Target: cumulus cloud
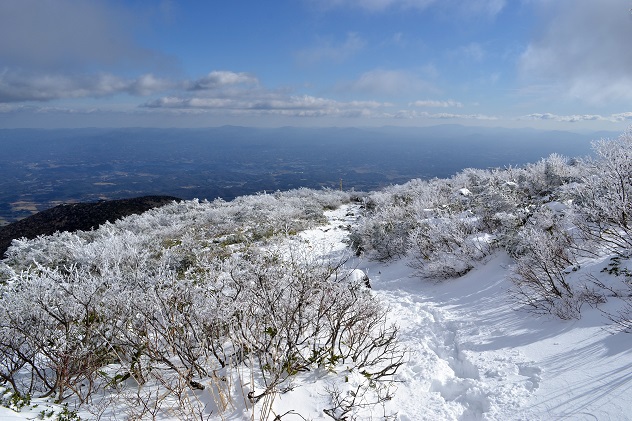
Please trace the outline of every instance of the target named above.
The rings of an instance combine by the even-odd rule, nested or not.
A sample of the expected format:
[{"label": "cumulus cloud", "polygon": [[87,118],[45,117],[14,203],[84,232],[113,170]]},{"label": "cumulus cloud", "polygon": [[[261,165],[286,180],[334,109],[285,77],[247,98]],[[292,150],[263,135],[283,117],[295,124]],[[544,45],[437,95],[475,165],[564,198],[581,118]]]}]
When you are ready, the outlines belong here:
[{"label": "cumulus cloud", "polygon": [[609,117],[614,120],[612,121],[619,122],[632,121],[632,112],[626,112],[622,113],[613,114]]},{"label": "cumulus cloud", "polygon": [[43,73],[23,72],[5,69],[0,75],[0,103],[31,101],[47,101],[66,98],[77,98],[100,97],[124,93],[136,96],[146,96],[171,90],[182,91],[212,91],[221,92],[229,87],[244,86],[251,88],[258,85],[259,81],[256,77],[248,73],[227,71],[213,71],[198,79],[194,80],[176,81],[158,77],[153,74],[144,74],[134,79],[128,79],[109,73],[87,74]]},{"label": "cumulus cloud", "polygon": [[595,121],[596,120],[605,120],[607,119],[599,115],[558,115],[550,113],[533,113],[523,117],[522,119],[535,120],[549,120],[563,122]]},{"label": "cumulus cloud", "polygon": [[632,51],[629,47],[629,42],[632,38],[632,24],[629,13],[629,2],[622,0],[609,0],[596,2],[592,0],[561,0],[553,2],[545,0],[538,0],[534,2],[541,10],[541,16],[547,16],[538,35],[527,47],[520,58],[519,67],[524,81],[530,84],[553,84],[570,99],[578,99],[589,104],[600,105],[613,101],[632,101]]},{"label": "cumulus cloud", "polygon": [[[224,113],[240,115],[276,115],[296,117],[325,117],[392,119],[426,120],[430,119],[439,120],[497,120],[498,117],[482,114],[436,113],[407,109],[393,110],[394,104],[388,102],[370,101],[342,101],[308,95],[291,95],[286,93],[260,89],[256,90],[244,90],[240,95],[232,91],[231,96],[216,95],[212,96],[167,96],[146,102],[142,107],[150,109],[159,109],[180,112],[195,112]],[[412,106],[460,107],[461,103],[451,100],[446,101],[418,101],[408,105]]]},{"label": "cumulus cloud", "polygon": [[451,107],[462,108],[463,104],[460,102],[449,99],[449,100],[440,101],[434,100],[420,100],[410,103],[409,106],[420,107],[425,107],[446,108]]},{"label": "cumulus cloud", "polygon": [[359,52],[365,47],[366,43],[357,33],[348,33],[346,39],[339,43],[333,42],[330,40],[321,40],[316,46],[300,51],[296,55],[298,61],[306,65],[321,62],[341,62],[349,58]]},{"label": "cumulus cloud", "polygon": [[180,90],[174,90],[173,94],[150,100],[143,104],[141,108],[194,112],[203,112],[241,114],[270,114],[292,116],[361,116],[375,115],[380,109],[391,107],[390,103],[374,101],[342,101],[309,95],[301,95],[287,89],[272,90],[263,86],[255,75],[229,71],[213,71],[203,77],[192,81],[183,82]]},{"label": "cumulus cloud", "polygon": [[145,74],[134,80],[128,82],[125,91],[131,94],[144,96],[174,88],[178,84],[166,79],[157,77],[152,74]]},{"label": "cumulus cloud", "polygon": [[443,113],[431,114],[431,118],[446,119],[461,119],[484,120],[498,120],[498,117],[495,116],[491,116],[483,114],[465,114]]},{"label": "cumulus cloud", "polygon": [[436,88],[412,72],[403,70],[392,70],[376,69],[363,74],[355,81],[340,86],[340,90],[346,90],[368,94],[374,94],[388,96],[396,96],[404,94],[409,94],[417,92],[435,92]]}]

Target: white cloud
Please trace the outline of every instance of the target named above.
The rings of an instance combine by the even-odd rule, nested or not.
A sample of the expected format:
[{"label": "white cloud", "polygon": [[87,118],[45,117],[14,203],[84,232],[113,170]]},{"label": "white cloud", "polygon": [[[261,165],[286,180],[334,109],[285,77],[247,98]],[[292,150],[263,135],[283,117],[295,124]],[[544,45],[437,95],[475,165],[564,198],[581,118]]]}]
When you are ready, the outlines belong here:
[{"label": "white cloud", "polygon": [[373,12],[377,12],[385,10],[389,8],[396,7],[408,9],[413,8],[422,10],[428,7],[438,0],[314,0],[320,7],[329,8],[349,7],[367,10]]},{"label": "white cloud", "polygon": [[299,62],[307,65],[322,62],[341,62],[346,60],[356,54],[364,48],[367,43],[356,33],[351,32],[347,34],[346,39],[340,43],[336,43],[329,40],[320,40],[317,46],[298,52],[296,56]]},{"label": "white cloud", "polygon": [[174,87],[175,83],[140,70],[138,77],[120,76],[123,72],[128,75],[140,69],[155,68],[161,70],[173,69],[175,61],[139,45],[135,39],[140,15],[152,8],[159,8],[160,5],[145,6],[132,10],[120,2],[71,0],[42,1],[38,0],[9,0],[0,2],[0,54],[3,66],[0,70],[0,102],[47,101],[64,98],[76,98],[99,97],[123,93],[135,95],[146,95]]},{"label": "white cloud", "polygon": [[460,108],[464,105],[460,102],[449,99],[449,100],[440,101],[434,100],[420,100],[410,103],[409,106],[420,107],[437,107],[444,108],[453,107]]},{"label": "white cloud", "polygon": [[405,11],[411,10],[424,11],[433,7],[437,8],[443,12],[449,12],[452,16],[469,17],[483,15],[493,17],[502,11],[506,4],[506,0],[311,0],[312,3],[321,8],[328,9],[345,7],[364,10],[375,13],[393,9],[397,9]]},{"label": "white cloud", "polygon": [[136,96],[145,96],[157,93],[161,93],[171,90],[179,90],[224,92],[226,88],[243,86],[249,89],[258,86],[259,80],[252,74],[228,71],[212,71],[200,79],[188,81],[176,81],[160,78],[152,74],[145,74],[133,79],[126,79],[110,73],[88,74],[42,73],[26,73],[5,69],[0,75],[0,103],[31,101],[48,101],[66,98],[94,98],[124,93]]},{"label": "white cloud", "polygon": [[394,118],[403,119],[451,119],[474,120],[492,121],[500,119],[498,117],[482,114],[466,114],[444,113],[429,113],[424,111],[422,112],[414,110],[399,110],[399,111],[390,115]]},{"label": "white cloud", "polygon": [[479,62],[483,60],[486,54],[484,49],[479,43],[473,42],[469,44],[461,47],[457,51],[457,56],[467,58],[474,61]]},{"label": "white cloud", "polygon": [[613,121],[618,122],[632,121],[632,112],[626,112],[622,113],[612,114],[610,117]]},{"label": "white cloud", "polygon": [[632,24],[629,11],[630,5],[628,1],[618,0],[595,1],[591,0],[561,0],[553,2],[544,0],[539,0],[534,2],[548,18],[541,26],[541,33],[527,47],[520,58],[519,66],[523,79],[529,84],[554,84],[568,99],[579,100],[587,104],[602,105],[615,101],[632,101],[632,51],[629,44],[632,37]]},{"label": "white cloud", "polygon": [[[368,101],[343,101],[307,95],[289,95],[271,91],[259,90],[232,97],[165,97],[147,102],[145,108],[181,111],[238,114],[236,115],[276,115],[292,117],[325,117],[384,119],[424,119],[443,120],[447,119],[458,120],[497,120],[498,117],[480,114],[435,113],[406,109],[391,111],[394,105],[388,102]],[[440,107],[449,106],[459,107],[461,103],[451,101],[418,101],[421,106],[433,104]]]},{"label": "white cloud", "polygon": [[341,90],[346,90],[368,94],[373,94],[389,96],[397,96],[405,94],[412,94],[418,92],[434,92],[438,90],[429,83],[422,79],[414,73],[403,70],[391,70],[377,69],[362,74],[357,80],[347,84],[341,85]]},{"label": "white cloud", "polygon": [[123,93],[138,95],[145,95],[171,88],[174,84],[166,80],[157,78],[151,74],[142,75],[138,78],[130,80],[121,78],[112,74],[106,73],[91,75],[39,74],[28,74],[12,72],[6,70],[0,74],[0,103],[31,101],[48,101],[63,98],[76,98],[99,97]]},{"label": "white cloud", "polygon": [[236,94],[232,97],[180,97],[174,96],[160,98],[146,103],[143,107],[179,110],[191,110],[216,111],[234,113],[267,114],[273,114],[289,116],[308,116],[312,117],[325,116],[353,117],[374,115],[380,109],[391,106],[391,104],[374,101],[350,101],[346,102],[307,95],[288,95],[281,93],[263,90],[250,90]]},{"label": "white cloud", "polygon": [[520,117],[519,120],[543,120],[573,123],[585,121],[600,121],[616,123],[632,121],[632,112],[625,112],[623,113],[619,113],[607,115],[606,116],[595,114],[559,115],[551,113],[534,113]]},{"label": "white cloud", "polygon": [[190,83],[189,89],[194,90],[200,90],[219,89],[227,86],[244,84],[251,85],[257,85],[259,81],[256,77],[250,74],[242,72],[238,73],[230,71],[212,71],[205,76]]},{"label": "white cloud", "polygon": [[575,122],[584,121],[605,120],[605,118],[601,116],[597,115],[558,115],[550,113],[533,113],[523,117],[522,119],[533,120],[549,120],[561,122]]},{"label": "white cloud", "polygon": [[498,120],[498,117],[495,116],[491,116],[483,114],[465,114],[443,113],[438,113],[436,114],[431,114],[432,118],[445,119],[461,119],[484,120]]},{"label": "white cloud", "polygon": [[127,92],[132,94],[144,96],[150,95],[157,92],[161,92],[172,88],[176,85],[171,81],[157,77],[152,74],[146,74],[128,83]]}]

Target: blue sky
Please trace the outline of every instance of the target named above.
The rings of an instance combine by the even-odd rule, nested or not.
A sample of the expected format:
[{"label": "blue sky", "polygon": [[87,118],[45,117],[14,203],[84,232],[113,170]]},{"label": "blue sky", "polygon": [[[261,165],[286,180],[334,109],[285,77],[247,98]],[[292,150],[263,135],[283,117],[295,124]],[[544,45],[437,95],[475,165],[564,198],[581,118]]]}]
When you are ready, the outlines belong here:
[{"label": "blue sky", "polygon": [[229,124],[252,126],[424,126],[449,123],[475,125],[573,130],[623,130],[632,123],[632,2],[625,0],[378,0],[162,1],[4,0],[0,4],[0,127],[199,127]]}]

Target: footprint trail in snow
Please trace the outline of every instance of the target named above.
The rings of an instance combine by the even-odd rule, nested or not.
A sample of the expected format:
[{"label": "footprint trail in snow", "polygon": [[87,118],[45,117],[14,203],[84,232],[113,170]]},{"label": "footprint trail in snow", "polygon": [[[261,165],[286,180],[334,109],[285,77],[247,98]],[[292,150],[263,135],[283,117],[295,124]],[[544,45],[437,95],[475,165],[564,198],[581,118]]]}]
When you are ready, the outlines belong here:
[{"label": "footprint trail in snow", "polygon": [[[451,280],[438,284],[410,277],[411,270],[402,260],[389,265],[361,260],[353,263],[369,274],[374,291],[390,309],[392,321],[400,327],[400,341],[408,351],[407,362],[398,372],[398,389],[394,399],[386,406],[398,415],[399,420],[482,420],[535,419],[524,407],[529,397],[539,386],[542,370],[516,351],[488,343],[488,338],[501,337],[510,326],[494,326],[494,320],[486,320],[484,312],[477,312],[478,295],[471,293],[471,301],[455,303],[457,297],[463,297],[462,280]],[[320,235],[309,234],[310,241],[343,241],[346,234],[344,227],[355,222],[358,209],[351,206],[347,206],[327,213],[332,226]],[[492,277],[502,275],[502,271],[493,269],[493,265],[501,265],[502,261],[491,261],[492,270],[481,269],[480,279],[469,279],[469,282],[478,282],[478,287],[498,288],[499,280]],[[341,249],[332,244],[329,249]],[[498,306],[505,305],[499,300]]]}]

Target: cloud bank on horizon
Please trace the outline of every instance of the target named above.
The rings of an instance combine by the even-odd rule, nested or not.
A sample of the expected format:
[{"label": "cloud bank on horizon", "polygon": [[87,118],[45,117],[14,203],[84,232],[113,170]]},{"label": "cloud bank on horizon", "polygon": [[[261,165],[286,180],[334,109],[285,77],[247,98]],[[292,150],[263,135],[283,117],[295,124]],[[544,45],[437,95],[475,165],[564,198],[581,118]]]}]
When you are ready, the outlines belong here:
[{"label": "cloud bank on horizon", "polygon": [[260,126],[391,125],[424,126],[446,122],[513,127],[566,128],[620,130],[632,123],[632,51],[627,44],[632,37],[631,1],[625,0],[356,0],[283,0],[272,2],[209,2],[85,0],[6,0],[0,3],[0,127],[172,126],[193,127],[233,124]]}]

